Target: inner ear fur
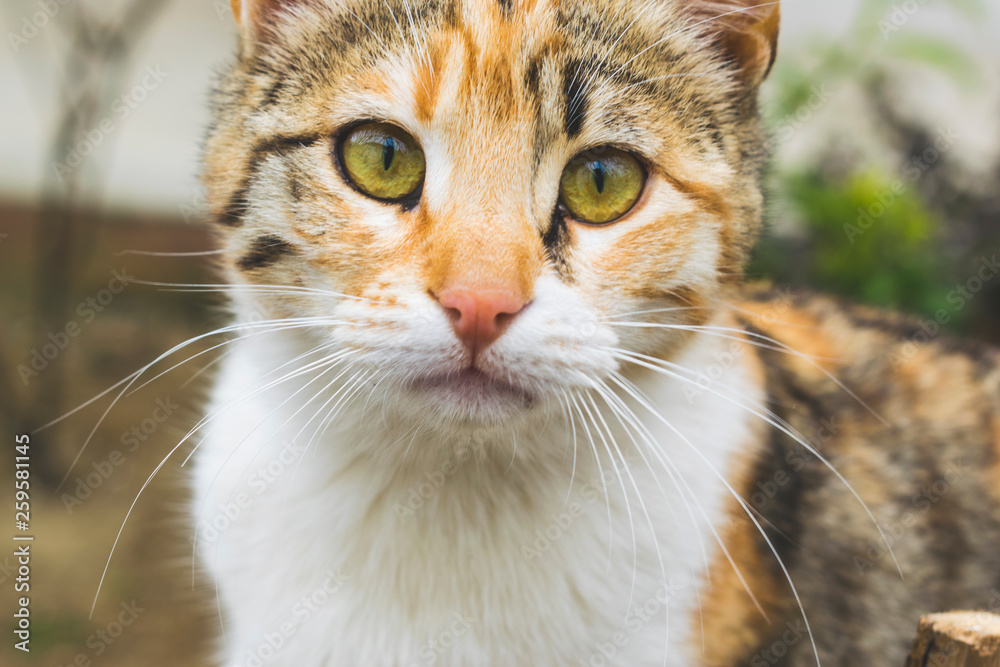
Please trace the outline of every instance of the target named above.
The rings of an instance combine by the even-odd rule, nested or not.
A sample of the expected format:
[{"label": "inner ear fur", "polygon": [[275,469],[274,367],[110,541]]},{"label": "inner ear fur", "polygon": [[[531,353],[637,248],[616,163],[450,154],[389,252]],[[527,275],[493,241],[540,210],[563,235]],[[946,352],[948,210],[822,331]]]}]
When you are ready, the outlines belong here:
[{"label": "inner ear fur", "polygon": [[769,73],[776,57],[780,22],[780,2],[767,0],[699,0],[690,4],[695,29],[716,42],[722,51],[737,67],[744,83],[751,87],[759,86]]}]

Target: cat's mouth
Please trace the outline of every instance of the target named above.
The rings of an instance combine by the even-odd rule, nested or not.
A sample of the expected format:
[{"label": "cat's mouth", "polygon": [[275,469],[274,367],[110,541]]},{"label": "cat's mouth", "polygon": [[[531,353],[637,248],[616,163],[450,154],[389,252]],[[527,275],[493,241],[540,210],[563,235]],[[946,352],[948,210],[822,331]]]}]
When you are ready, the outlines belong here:
[{"label": "cat's mouth", "polygon": [[414,380],[411,384],[411,389],[425,395],[434,403],[450,412],[463,412],[476,417],[505,416],[513,411],[529,409],[535,402],[535,397],[523,388],[501,379],[477,368],[469,367],[460,371],[427,376]]}]

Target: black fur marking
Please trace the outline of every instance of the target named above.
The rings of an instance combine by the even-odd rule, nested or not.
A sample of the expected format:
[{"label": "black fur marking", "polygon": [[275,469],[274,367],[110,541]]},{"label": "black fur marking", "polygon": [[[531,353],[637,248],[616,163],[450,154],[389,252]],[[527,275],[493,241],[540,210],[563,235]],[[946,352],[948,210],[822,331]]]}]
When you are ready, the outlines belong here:
[{"label": "black fur marking", "polygon": [[501,14],[505,19],[510,20],[512,17],[514,9],[513,4],[513,0],[497,0],[498,2]]},{"label": "black fur marking", "polygon": [[441,20],[444,26],[450,28],[457,28],[461,25],[462,16],[460,4],[460,0],[444,0],[441,5]]},{"label": "black fur marking", "polygon": [[572,275],[567,260],[566,255],[569,245],[569,231],[565,219],[565,213],[558,206],[554,212],[549,226],[542,238],[546,251],[554,266],[559,276],[567,282],[572,282]]},{"label": "black fur marking", "polygon": [[526,69],[525,78],[525,87],[529,95],[534,99],[539,98],[539,79],[541,62],[539,58],[533,58]]},{"label": "black fur marking", "polygon": [[[813,505],[810,499],[823,485],[826,469],[820,460],[810,454],[797,442],[776,428],[772,428],[767,447],[762,451],[754,469],[754,479],[766,487],[772,485],[773,493],[765,495],[767,502],[756,504],[751,500],[751,506],[757,509],[766,522],[762,522],[764,530],[781,560],[790,570],[798,559],[804,534]],[[762,349],[759,353],[765,365],[770,393],[771,408],[779,419],[793,425],[804,417],[809,424],[820,424],[823,417],[834,413],[819,403],[818,399],[799,387],[791,373],[784,371],[781,353]],[[807,463],[798,471],[790,469],[787,460],[790,452],[794,452]],[[777,563],[766,544],[761,544],[762,551],[777,569]],[[787,482],[779,485],[775,479],[779,470],[786,472]],[[745,328],[750,334],[761,334],[750,325]],[[783,578],[783,574],[776,572],[777,578]]]},{"label": "black fur marking", "polygon": [[238,227],[242,225],[246,214],[248,210],[248,204],[246,197],[252,183],[252,175],[244,179],[234,195],[232,195],[223,212],[218,218],[218,222],[229,227]]},{"label": "black fur marking", "polygon": [[570,138],[574,138],[581,132],[588,107],[588,100],[585,89],[586,71],[578,60],[570,60],[566,64],[563,74],[563,90],[565,102],[564,125],[566,133]]},{"label": "black fur marking", "polygon": [[237,267],[245,271],[263,268],[274,264],[286,255],[294,253],[294,249],[287,241],[272,235],[265,235],[255,239],[251,244],[247,253],[237,261]]},{"label": "black fur marking", "polygon": [[276,105],[279,101],[285,85],[284,79],[279,78],[268,88],[264,95],[264,98],[258,108],[264,108]]},{"label": "black fur marking", "polygon": [[247,197],[252,185],[261,162],[269,156],[275,154],[284,154],[292,150],[310,146],[322,137],[316,135],[306,135],[302,136],[280,136],[269,138],[260,142],[251,150],[246,171],[246,176],[230,199],[218,220],[221,224],[231,227],[237,227],[241,226],[249,208]]},{"label": "black fur marking", "polygon": [[997,359],[995,350],[985,343],[974,339],[952,337],[946,332],[944,326],[930,320],[920,321],[888,314],[883,317],[873,316],[865,312],[859,312],[857,308],[843,310],[855,326],[877,330],[900,340],[900,342],[908,341],[918,345],[932,342],[945,352],[965,356],[977,367],[976,371],[977,379],[984,379],[988,371],[996,368]]}]

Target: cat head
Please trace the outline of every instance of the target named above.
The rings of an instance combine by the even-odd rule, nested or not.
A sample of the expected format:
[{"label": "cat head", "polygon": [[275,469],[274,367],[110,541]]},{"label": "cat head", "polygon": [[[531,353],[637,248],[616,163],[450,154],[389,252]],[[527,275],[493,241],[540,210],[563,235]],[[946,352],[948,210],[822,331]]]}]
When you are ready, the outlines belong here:
[{"label": "cat head", "polygon": [[392,401],[443,420],[498,423],[517,418],[607,377],[619,367],[622,352],[674,356],[691,338],[685,327],[707,322],[728,287],[740,281],[741,270],[762,216],[761,170],[766,153],[758,119],[757,89],[774,60],[779,4],[733,0],[232,0],[240,31],[240,56],[220,84],[205,153],[204,177],[234,283],[278,287],[240,292],[272,317],[325,319],[307,330],[313,340],[350,353],[351,362],[377,372]]}]

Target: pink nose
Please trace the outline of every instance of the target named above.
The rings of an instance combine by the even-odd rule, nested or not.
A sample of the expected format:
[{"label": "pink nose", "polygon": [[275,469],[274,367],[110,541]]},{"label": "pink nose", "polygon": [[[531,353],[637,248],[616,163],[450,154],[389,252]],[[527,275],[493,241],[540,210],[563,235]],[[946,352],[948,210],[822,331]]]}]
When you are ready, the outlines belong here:
[{"label": "pink nose", "polygon": [[525,300],[509,290],[499,289],[480,289],[461,287],[448,287],[435,296],[451,318],[453,327],[459,339],[470,352],[473,361],[480,352],[500,337],[512,321],[526,306]]}]

